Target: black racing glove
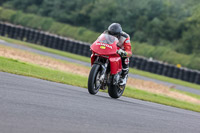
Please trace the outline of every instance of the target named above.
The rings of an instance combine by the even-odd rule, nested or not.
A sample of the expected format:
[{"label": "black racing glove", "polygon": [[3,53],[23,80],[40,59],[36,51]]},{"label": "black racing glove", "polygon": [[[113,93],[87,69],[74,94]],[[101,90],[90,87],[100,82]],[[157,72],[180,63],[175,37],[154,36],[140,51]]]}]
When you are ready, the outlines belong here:
[{"label": "black racing glove", "polygon": [[122,57],[126,57],[127,56],[127,52],[121,49],[117,50],[117,53]]}]

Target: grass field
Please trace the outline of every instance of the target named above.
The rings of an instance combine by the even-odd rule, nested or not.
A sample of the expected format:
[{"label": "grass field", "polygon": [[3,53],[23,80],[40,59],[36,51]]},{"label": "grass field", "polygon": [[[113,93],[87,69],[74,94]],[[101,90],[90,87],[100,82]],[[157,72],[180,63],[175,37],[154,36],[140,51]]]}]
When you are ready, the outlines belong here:
[{"label": "grass field", "polygon": [[[90,58],[74,54],[67,52],[57,50],[45,47],[38,45],[36,45],[34,44],[21,41],[8,38],[0,36],[0,39],[4,40],[8,42],[22,45],[26,46],[43,51],[52,53],[66,57],[71,58],[82,61],[90,63]],[[196,89],[199,89],[200,91],[200,85],[195,84],[191,83],[176,79],[167,77],[160,75],[155,74],[143,71],[132,68],[130,68],[130,73],[136,74],[147,77],[160,80],[163,81],[169,82],[172,83],[177,84],[188,87]]]},{"label": "grass field", "polygon": [[[74,74],[60,71],[51,69],[28,63],[22,62],[17,60],[9,59],[11,58],[0,57],[0,71],[12,73],[22,75],[38,78],[42,79],[61,83],[68,84],[85,88],[87,88],[87,77]],[[141,90],[139,90],[135,88],[127,87],[124,93],[124,96],[154,102],[167,105],[176,107],[190,110],[200,112],[200,105],[196,104],[194,104],[178,100],[162,95],[155,94]]]}]

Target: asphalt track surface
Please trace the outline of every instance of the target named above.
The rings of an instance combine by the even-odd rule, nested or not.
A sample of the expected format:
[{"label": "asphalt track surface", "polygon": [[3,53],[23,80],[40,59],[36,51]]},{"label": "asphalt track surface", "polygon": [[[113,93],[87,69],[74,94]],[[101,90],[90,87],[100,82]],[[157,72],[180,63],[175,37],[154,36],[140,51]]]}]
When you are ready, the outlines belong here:
[{"label": "asphalt track surface", "polygon": [[3,133],[200,133],[200,113],[190,111],[144,101],[123,97],[116,99],[110,98],[107,93],[102,93],[100,92],[96,95],[90,95],[86,89],[39,79],[0,72],[0,132]]},{"label": "asphalt track surface", "polygon": [[[58,55],[51,53],[46,52],[38,50],[28,47],[21,45],[10,43],[6,42],[2,40],[0,40],[0,45],[4,45],[15,48],[28,51],[42,55],[47,56],[58,59],[66,61],[75,63],[90,67],[90,63],[85,62],[69,58]],[[200,95],[200,90],[195,89],[179,85],[175,84],[162,81],[155,79],[150,78],[139,75],[129,73],[129,77],[140,79],[148,81],[151,81],[161,84],[171,87],[172,86],[176,89],[183,91],[189,92],[195,94]]]}]

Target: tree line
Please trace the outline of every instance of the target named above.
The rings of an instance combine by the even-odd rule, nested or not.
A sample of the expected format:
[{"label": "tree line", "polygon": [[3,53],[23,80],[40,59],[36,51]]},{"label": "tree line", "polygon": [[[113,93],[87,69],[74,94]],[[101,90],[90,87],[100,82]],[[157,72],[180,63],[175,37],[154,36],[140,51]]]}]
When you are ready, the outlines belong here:
[{"label": "tree line", "polygon": [[25,12],[33,13],[38,15],[50,17],[60,22],[66,23],[77,26],[83,26],[91,30],[98,32],[102,32],[113,22],[117,22],[121,24],[124,31],[130,34],[131,38],[135,41],[147,43],[156,46],[164,46],[181,53],[189,54],[195,56],[200,56],[200,32],[199,28],[200,24],[200,7],[199,0],[132,0],[22,0],[0,0],[0,5],[6,8],[21,10]]}]

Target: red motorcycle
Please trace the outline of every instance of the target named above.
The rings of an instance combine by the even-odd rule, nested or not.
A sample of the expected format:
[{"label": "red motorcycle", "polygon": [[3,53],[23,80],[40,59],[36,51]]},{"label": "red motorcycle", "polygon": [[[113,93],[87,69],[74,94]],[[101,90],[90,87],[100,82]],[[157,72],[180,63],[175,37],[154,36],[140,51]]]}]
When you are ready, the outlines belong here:
[{"label": "red motorcycle", "polygon": [[104,90],[107,89],[109,94],[112,98],[118,98],[123,94],[125,87],[125,85],[121,86],[119,83],[121,77],[122,69],[122,63],[121,58],[119,54],[117,54],[117,50],[119,50],[118,46],[117,45],[119,41],[116,37],[106,34],[102,33],[98,38],[90,47],[92,51],[91,60],[92,69],[91,69],[88,80],[88,89],[89,93],[95,95],[99,90],[100,89]]}]

